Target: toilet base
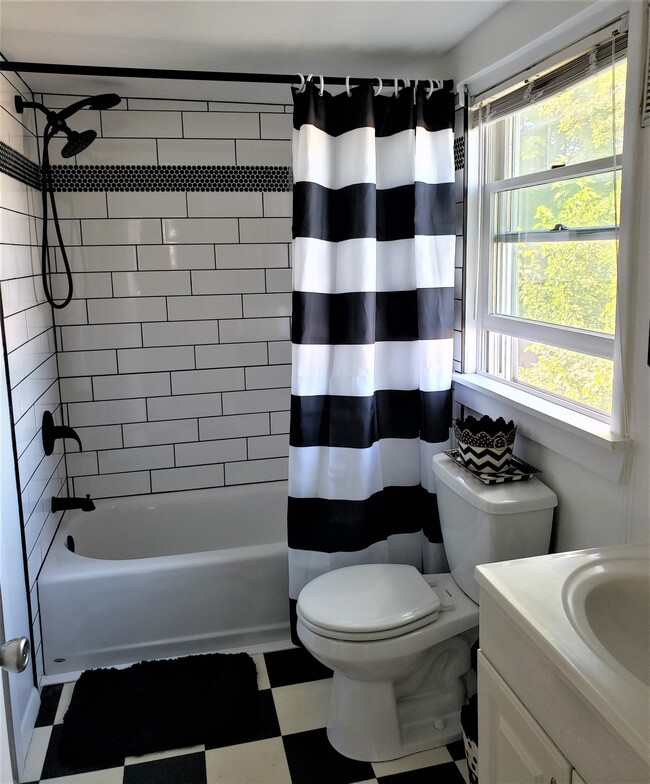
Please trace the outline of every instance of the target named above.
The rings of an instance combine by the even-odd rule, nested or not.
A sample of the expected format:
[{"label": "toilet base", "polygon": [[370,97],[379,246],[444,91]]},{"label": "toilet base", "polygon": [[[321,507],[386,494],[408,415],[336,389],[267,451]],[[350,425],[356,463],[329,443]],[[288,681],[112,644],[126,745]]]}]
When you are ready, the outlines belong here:
[{"label": "toilet base", "polygon": [[408,694],[396,697],[396,684],[390,681],[382,682],[362,681],[345,676],[339,671],[334,671],[327,731],[329,741],[338,752],[349,758],[361,761],[376,762],[389,760],[448,744],[462,737],[460,711],[467,694],[462,676],[470,669],[470,647],[464,636],[457,636],[434,647],[423,671],[420,685]]}]

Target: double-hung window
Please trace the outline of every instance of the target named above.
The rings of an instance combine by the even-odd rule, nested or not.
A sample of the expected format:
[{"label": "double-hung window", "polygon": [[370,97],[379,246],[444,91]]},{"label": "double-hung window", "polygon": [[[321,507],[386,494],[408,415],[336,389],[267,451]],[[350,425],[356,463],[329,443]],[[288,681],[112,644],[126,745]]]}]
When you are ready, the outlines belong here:
[{"label": "double-hung window", "polygon": [[469,113],[479,139],[481,167],[477,295],[477,371],[501,381],[606,422],[611,418],[615,360],[617,271],[626,69],[626,35],[609,30],[605,40],[533,77],[482,98]]}]

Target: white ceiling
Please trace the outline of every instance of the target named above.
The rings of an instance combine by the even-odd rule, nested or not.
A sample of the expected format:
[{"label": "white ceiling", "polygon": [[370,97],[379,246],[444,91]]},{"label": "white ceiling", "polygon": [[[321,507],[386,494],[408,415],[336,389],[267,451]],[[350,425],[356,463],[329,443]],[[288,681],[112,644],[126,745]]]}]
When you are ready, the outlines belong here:
[{"label": "white ceiling", "polygon": [[[430,73],[434,62],[504,5],[509,0],[0,0],[0,52],[8,61],[213,71],[277,73],[322,73],[327,76],[446,78],[450,75]],[[22,75],[33,91],[84,94],[111,90],[124,96],[235,99],[241,86],[227,83],[187,82],[29,74]],[[247,86],[248,100],[260,100],[264,96],[289,102],[289,87]]]}]

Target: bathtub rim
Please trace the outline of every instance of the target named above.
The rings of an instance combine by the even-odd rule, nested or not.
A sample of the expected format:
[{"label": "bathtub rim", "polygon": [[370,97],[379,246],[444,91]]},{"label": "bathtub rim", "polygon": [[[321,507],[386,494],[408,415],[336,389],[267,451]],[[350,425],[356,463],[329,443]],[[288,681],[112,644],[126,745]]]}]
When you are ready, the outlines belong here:
[{"label": "bathtub rim", "polygon": [[[155,571],[169,565],[172,559],[179,568],[189,567],[208,558],[215,563],[242,560],[250,556],[252,550],[265,547],[269,551],[288,549],[286,539],[276,542],[227,548],[195,551],[121,559],[109,559],[86,555],[69,550],[66,543],[67,535],[73,535],[72,527],[83,521],[85,515],[94,513],[72,510],[63,514],[53,537],[36,582],[57,582],[85,577],[90,573],[107,576],[117,574],[128,568],[135,571]],[[115,509],[129,509],[135,501],[142,503],[144,499],[158,498],[164,505],[170,506],[177,497],[185,497],[187,493],[201,493],[200,499],[207,499],[215,493],[221,495],[225,491],[233,491],[227,495],[240,495],[245,487],[249,493],[252,487],[268,489],[269,485],[281,487],[288,491],[287,480],[242,485],[220,486],[189,491],[168,491],[160,493],[124,496],[114,499],[97,499],[111,502],[110,506],[101,509],[103,513]],[[139,568],[135,565],[139,563],[143,565]]]}]

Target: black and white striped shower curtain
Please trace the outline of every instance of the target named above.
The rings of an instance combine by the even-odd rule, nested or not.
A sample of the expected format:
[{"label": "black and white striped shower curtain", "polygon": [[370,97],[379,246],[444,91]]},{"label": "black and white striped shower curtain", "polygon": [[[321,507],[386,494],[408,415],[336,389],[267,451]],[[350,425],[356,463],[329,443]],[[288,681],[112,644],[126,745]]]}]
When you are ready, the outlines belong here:
[{"label": "black and white striped shower curtain", "polygon": [[309,81],[303,91],[294,90],[293,173],[293,268],[292,373],[288,508],[289,588],[294,630],[295,602],[302,587],[318,575],[341,566],[370,562],[410,563],[426,572],[445,571],[446,564],[437,515],[431,457],[449,445],[453,340],[453,291],[455,230],[453,136],[454,100],[449,90],[402,89],[397,97],[376,97],[371,84],[333,96]]}]

